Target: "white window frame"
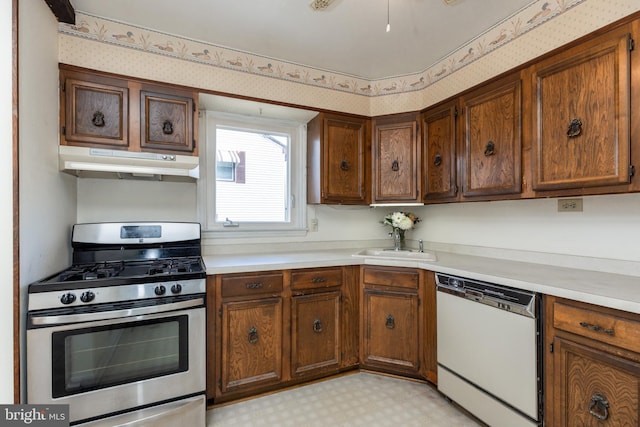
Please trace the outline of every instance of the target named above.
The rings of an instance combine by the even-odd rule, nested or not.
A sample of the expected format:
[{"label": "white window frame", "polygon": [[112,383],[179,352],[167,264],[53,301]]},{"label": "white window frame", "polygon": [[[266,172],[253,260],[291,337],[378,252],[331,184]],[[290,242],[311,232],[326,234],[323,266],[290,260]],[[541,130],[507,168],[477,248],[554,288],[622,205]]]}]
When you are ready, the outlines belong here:
[{"label": "white window frame", "polygon": [[[201,118],[200,135],[200,177],[198,181],[198,209],[204,238],[229,238],[271,236],[298,236],[305,235],[307,231],[306,214],[306,124],[292,121],[245,116],[220,112],[204,111]],[[220,222],[215,222],[216,148],[216,129],[218,125],[266,133],[270,132],[290,135],[289,182],[289,194],[290,219],[289,223],[251,222],[239,222],[237,227],[226,227]]]}]

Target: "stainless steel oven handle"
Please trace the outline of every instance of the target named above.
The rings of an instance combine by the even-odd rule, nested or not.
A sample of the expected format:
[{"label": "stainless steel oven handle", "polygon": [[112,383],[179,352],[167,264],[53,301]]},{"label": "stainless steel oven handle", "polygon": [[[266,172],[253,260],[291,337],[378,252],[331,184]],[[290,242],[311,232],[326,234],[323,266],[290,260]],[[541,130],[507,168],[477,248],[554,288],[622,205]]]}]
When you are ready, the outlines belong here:
[{"label": "stainless steel oven handle", "polygon": [[185,309],[194,307],[204,305],[204,298],[199,298],[195,299],[173,303],[142,307],[101,312],[73,314],[52,316],[33,316],[31,319],[33,325],[53,325],[71,323],[77,323],[102,320],[112,320],[148,314],[153,314],[172,311]]}]

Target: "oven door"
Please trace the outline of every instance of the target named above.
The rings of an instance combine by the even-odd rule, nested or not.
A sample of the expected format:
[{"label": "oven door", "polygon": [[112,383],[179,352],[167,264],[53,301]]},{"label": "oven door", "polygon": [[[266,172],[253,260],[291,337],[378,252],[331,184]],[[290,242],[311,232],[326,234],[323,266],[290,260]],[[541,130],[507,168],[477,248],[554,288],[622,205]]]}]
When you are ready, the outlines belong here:
[{"label": "oven door", "polygon": [[205,386],[205,310],[204,305],[192,308],[95,321],[36,328],[27,330],[27,402],[34,404],[70,404],[70,422],[105,416],[112,413],[129,410],[204,392]]}]

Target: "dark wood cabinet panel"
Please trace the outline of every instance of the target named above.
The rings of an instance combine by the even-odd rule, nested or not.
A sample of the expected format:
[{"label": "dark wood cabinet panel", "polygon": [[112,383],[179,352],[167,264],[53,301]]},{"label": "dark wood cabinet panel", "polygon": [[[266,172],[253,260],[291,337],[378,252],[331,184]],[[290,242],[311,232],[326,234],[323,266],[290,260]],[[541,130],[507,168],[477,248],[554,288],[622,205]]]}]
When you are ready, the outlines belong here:
[{"label": "dark wood cabinet panel", "polygon": [[97,76],[85,78],[85,76],[71,74],[61,76],[61,104],[66,106],[64,113],[62,136],[62,142],[71,145],[84,145],[89,144],[97,147],[101,146],[118,147],[126,148],[129,144],[128,131],[128,110],[129,92],[126,82]]},{"label": "dark wood cabinet panel", "polygon": [[406,202],[420,202],[420,147],[418,129],[418,116],[414,114],[404,114],[388,118],[375,119],[373,125],[373,196],[373,203]]},{"label": "dark wood cabinet panel", "polygon": [[308,180],[307,185],[308,189],[307,193],[308,203],[343,204],[368,204],[370,192],[368,188],[370,184],[368,169],[370,152],[369,133],[369,121],[361,118],[331,114],[321,113],[308,124],[307,151]]},{"label": "dark wood cabinet panel", "polygon": [[125,150],[133,152],[151,152],[164,154],[195,156],[198,154],[196,145],[197,113],[197,91],[166,84],[142,82],[136,79],[60,64],[60,105],[61,145],[70,145]]},{"label": "dark wood cabinet panel", "polygon": [[639,315],[546,295],[544,299],[545,325],[545,424],[561,427],[572,426],[637,426],[640,421],[640,340],[637,331]]},{"label": "dark wood cabinet panel", "polygon": [[590,42],[538,63],[533,68],[532,80],[534,127],[533,190],[553,190],[623,184],[630,182],[630,36],[624,29],[600,37]]},{"label": "dark wood cabinet panel", "polygon": [[422,133],[423,155],[422,171],[423,179],[423,197],[424,201],[456,198],[458,189],[457,185],[456,132],[457,100],[431,109],[422,114]]},{"label": "dark wood cabinet panel", "polygon": [[282,360],[283,328],[282,315],[283,303],[282,298],[267,298],[258,300],[223,302],[221,310],[221,347],[222,359],[220,389],[221,393],[240,391],[280,382],[282,378]]},{"label": "dark wood cabinet panel", "polygon": [[363,336],[362,362],[365,366],[381,368],[402,373],[418,374],[420,366],[420,355],[419,346],[421,342],[419,334],[418,297],[417,293],[407,293],[375,290],[365,288],[363,295],[363,321],[364,325]]},{"label": "dark wood cabinet panel", "polygon": [[521,84],[519,74],[516,74],[489,86],[463,96],[461,100],[464,122],[463,136],[462,177],[463,186],[462,193],[464,197],[503,194],[516,194],[521,192],[521,149],[522,143],[521,132]]},{"label": "dark wood cabinet panel", "polygon": [[195,148],[193,132],[194,99],[190,96],[173,95],[159,90],[152,91],[143,89],[140,93],[141,99],[141,149],[152,149],[165,151],[192,152]]},{"label": "dark wood cabinet panel", "polygon": [[341,362],[341,315],[340,302],[341,292],[339,291],[325,292],[316,294],[296,296],[292,297],[292,323],[291,327],[292,345],[292,358],[291,365],[293,377],[307,375],[305,374],[332,371],[337,372]]}]

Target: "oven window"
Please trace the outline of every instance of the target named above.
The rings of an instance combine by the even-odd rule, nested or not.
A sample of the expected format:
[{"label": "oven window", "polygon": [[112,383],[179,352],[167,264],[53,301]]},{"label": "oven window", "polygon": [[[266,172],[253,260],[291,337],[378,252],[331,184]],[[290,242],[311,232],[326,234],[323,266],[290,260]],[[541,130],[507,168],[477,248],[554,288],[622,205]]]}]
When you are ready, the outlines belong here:
[{"label": "oven window", "polygon": [[176,317],[126,323],[56,332],[52,336],[53,397],[56,398],[111,386],[143,380],[188,370],[188,315],[181,315]]}]

